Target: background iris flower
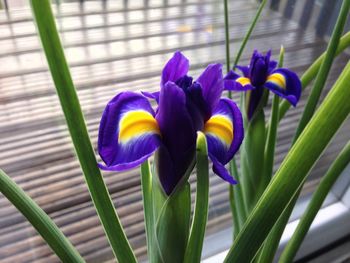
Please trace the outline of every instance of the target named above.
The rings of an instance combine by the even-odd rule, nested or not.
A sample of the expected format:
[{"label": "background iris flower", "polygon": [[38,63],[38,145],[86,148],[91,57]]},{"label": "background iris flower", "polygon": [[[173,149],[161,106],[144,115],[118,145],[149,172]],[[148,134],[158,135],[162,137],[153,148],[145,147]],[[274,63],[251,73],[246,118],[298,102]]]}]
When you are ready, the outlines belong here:
[{"label": "background iris flower", "polygon": [[[224,83],[221,64],[212,64],[208,66],[195,82],[192,77],[187,75],[189,68],[189,60],[179,52],[176,52],[163,69],[159,92],[150,93],[144,92],[140,94],[132,92],[123,92],[114,97],[106,106],[100,123],[98,141],[98,151],[105,164],[98,164],[101,169],[117,171],[122,171],[139,165],[152,155],[154,151],[158,150],[155,160],[160,182],[165,192],[169,195],[191,166],[195,157],[195,152],[197,131],[203,131],[207,138],[209,156],[213,163],[213,171],[222,178],[232,184],[237,183],[224,166],[231,160],[239,148],[243,139],[243,125],[241,112],[233,101],[225,98],[220,98],[224,89]],[[154,111],[148,99],[154,99],[159,106]]]},{"label": "background iris flower", "polygon": [[266,88],[283,98],[289,101],[295,107],[300,98],[301,92],[301,83],[297,75],[288,69],[284,68],[276,68],[277,62],[273,60],[270,60],[271,55],[271,51],[269,51],[264,55],[255,50],[250,61],[250,65],[246,66],[238,66],[236,67],[242,71],[243,77],[231,70],[225,77],[224,83],[226,90],[242,91],[246,91],[246,109],[248,118],[250,120],[261,100],[265,88]]}]

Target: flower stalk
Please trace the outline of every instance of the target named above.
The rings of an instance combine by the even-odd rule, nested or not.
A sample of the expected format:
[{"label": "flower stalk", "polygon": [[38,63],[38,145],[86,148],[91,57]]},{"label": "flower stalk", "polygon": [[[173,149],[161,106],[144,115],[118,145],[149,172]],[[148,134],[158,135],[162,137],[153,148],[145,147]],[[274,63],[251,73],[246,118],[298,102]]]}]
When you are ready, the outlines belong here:
[{"label": "flower stalk", "polygon": [[196,156],[197,178],[197,183],[195,205],[193,218],[189,236],[189,239],[186,250],[184,260],[185,263],[199,263],[201,259],[201,255],[203,244],[207,221],[208,216],[209,200],[209,173],[208,152],[207,147],[206,138],[204,134],[198,131],[197,138]]}]

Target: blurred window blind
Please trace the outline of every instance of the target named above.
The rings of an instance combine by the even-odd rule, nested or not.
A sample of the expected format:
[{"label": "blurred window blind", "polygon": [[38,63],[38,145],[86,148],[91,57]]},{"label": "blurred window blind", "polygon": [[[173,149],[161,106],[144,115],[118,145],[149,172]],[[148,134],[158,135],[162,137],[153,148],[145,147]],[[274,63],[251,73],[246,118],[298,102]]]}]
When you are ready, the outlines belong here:
[{"label": "blurred window blind", "polygon": [[[173,52],[180,49],[191,59],[191,75],[197,76],[210,62],[224,62],[224,22],[222,0],[154,1],[89,1],[82,3],[62,3],[53,7],[55,12],[66,54],[79,95],[92,141],[95,147],[100,116],[107,102],[119,92],[126,90],[142,91],[154,91],[159,89],[160,71]],[[0,167],[10,175],[54,220],[89,262],[110,261],[113,256],[93,207],[78,163],[76,159],[62,113],[32,19],[30,11],[29,7],[0,12]],[[242,58],[241,64],[247,64],[254,48],[265,51],[271,48],[276,59],[281,43],[286,48],[285,65],[301,74],[325,48],[327,44],[310,31],[304,31],[295,22],[285,19],[280,13],[271,11],[264,14],[257,26]],[[58,259],[35,231],[8,201],[0,194],[0,258],[2,262],[58,262]],[[137,169],[124,173],[104,173],[104,177],[128,236],[139,258],[145,259],[145,243],[139,171]],[[213,174],[210,189],[210,211],[207,235],[211,234],[231,226],[231,218],[228,197],[228,185]],[[231,46],[234,55],[256,10],[256,4],[242,0],[230,3]],[[304,195],[312,191],[341,147],[349,140],[349,121],[341,131],[315,167],[305,188]],[[297,108],[291,110],[281,124],[278,133],[278,144],[276,152],[276,168],[287,153],[292,136],[307,96],[307,91]],[[329,89],[340,71],[349,59],[348,55],[342,55],[336,60],[327,85]],[[238,103],[238,94],[233,97]],[[269,105],[266,112],[269,118]]]}]

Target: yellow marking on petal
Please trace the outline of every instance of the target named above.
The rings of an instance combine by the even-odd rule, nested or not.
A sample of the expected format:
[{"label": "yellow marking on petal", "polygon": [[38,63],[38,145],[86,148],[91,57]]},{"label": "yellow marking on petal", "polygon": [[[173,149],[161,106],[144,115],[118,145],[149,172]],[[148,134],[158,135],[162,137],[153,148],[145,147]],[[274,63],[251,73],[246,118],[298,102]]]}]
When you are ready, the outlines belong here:
[{"label": "yellow marking on petal", "polygon": [[154,117],[148,112],[140,110],[136,111],[131,111],[126,113],[121,119],[119,125],[119,133],[118,140],[122,143],[127,141],[134,137],[141,135],[145,133],[151,133],[160,134],[160,132],[158,124]]},{"label": "yellow marking on petal", "polygon": [[286,88],[286,82],[285,78],[282,74],[278,73],[274,73],[274,74],[269,75],[267,79],[267,81],[271,82],[275,84],[281,88],[284,89]]},{"label": "yellow marking on petal", "polygon": [[240,77],[235,80],[240,83],[240,84],[244,86],[250,84],[251,84],[251,82],[249,78],[244,77]]},{"label": "yellow marking on petal", "polygon": [[234,129],[231,120],[226,117],[222,115],[214,115],[206,122],[204,128],[204,132],[207,133],[212,134],[216,136],[228,146],[230,146],[233,140],[233,133]]}]

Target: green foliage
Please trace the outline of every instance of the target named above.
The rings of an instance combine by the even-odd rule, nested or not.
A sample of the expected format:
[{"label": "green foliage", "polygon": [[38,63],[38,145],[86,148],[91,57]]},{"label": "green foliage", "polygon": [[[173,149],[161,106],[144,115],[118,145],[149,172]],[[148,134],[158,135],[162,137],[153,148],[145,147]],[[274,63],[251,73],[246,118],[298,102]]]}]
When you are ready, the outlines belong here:
[{"label": "green foliage", "polygon": [[150,170],[149,160],[146,160],[141,166],[141,180],[143,199],[143,204],[145,224],[147,244],[148,258],[149,262],[159,262],[158,246],[156,241],[155,230],[155,225],[156,221],[154,213],[153,200],[153,176]]},{"label": "green foliage", "polygon": [[[350,105],[347,100],[350,95],[350,89],[347,87],[350,80],[350,62],[344,70],[339,80],[325,99],[317,112],[311,120],[284,160],[276,174],[247,220],[245,225],[232,246],[226,258],[225,262],[250,262],[254,257],[270,231],[281,214],[305,179],[310,170],[350,112]],[[305,156],[309,157],[306,160]]]},{"label": "green foliage", "polygon": [[186,263],[193,263],[200,262],[206,226],[208,216],[209,196],[209,172],[208,155],[206,139],[205,135],[201,132],[197,132],[197,137],[196,158],[197,162],[197,181],[196,198],[193,218],[190,232],[189,239],[186,250],[184,261]]},{"label": "green foliage", "polygon": [[83,258],[79,255],[78,251],[74,248],[70,242],[46,213],[7,175],[0,169],[0,192],[21,212],[44,239],[51,248],[60,259],[63,262],[84,262]]},{"label": "green foliage", "polygon": [[88,133],[79,101],[63,51],[52,12],[49,0],[31,0],[31,5],[38,31],[56,89],[65,117],[75,150],[85,177],[86,182],[97,212],[112,248],[115,255],[120,262],[136,262],[136,259],[126,237],[103,179],[100,170],[98,169],[94,151]]},{"label": "green foliage", "polygon": [[186,182],[176,187],[173,193],[168,197],[161,210],[156,225],[156,234],[162,262],[167,263],[174,263],[183,262],[189,234],[191,210],[191,201],[190,186],[188,182]]},{"label": "green foliage", "polygon": [[245,136],[241,148],[241,156],[242,174],[241,179],[242,183],[243,193],[245,200],[246,210],[249,214],[259,197],[266,185],[261,185],[266,183],[263,177],[264,161],[265,139],[266,132],[265,129],[265,117],[264,112],[261,107],[259,111],[254,114],[253,118],[249,121],[247,126],[245,130]]},{"label": "green foliage", "polygon": [[350,143],[349,141],[339,154],[325,175],[320,182],[316,190],[313,195],[311,200],[294,233],[292,237],[289,241],[282,254],[280,258],[280,263],[287,263],[292,262],[313,221],[322,205],[329,192],[336,181],[341,174],[348,165],[350,161]]},{"label": "green foliage", "polygon": [[[301,77],[302,89],[306,89],[311,82],[316,76],[325,58],[326,54],[326,52],[324,52],[304,73]],[[335,56],[341,54],[344,50],[350,46],[350,32],[347,32],[340,40],[338,46],[336,50]],[[280,103],[279,110],[279,121],[283,118],[290,107],[291,107],[289,102],[285,100],[284,100]]]},{"label": "green foliage", "polygon": [[299,136],[313,115],[314,113],[322,91],[324,87],[333,61],[335,57],[336,52],[348,15],[350,7],[350,0],[344,0],[341,9],[334,29],[329,43],[327,49],[325,57],[320,69],[317,74],[313,88],[309,96],[304,110],[294,137],[295,141]]}]

